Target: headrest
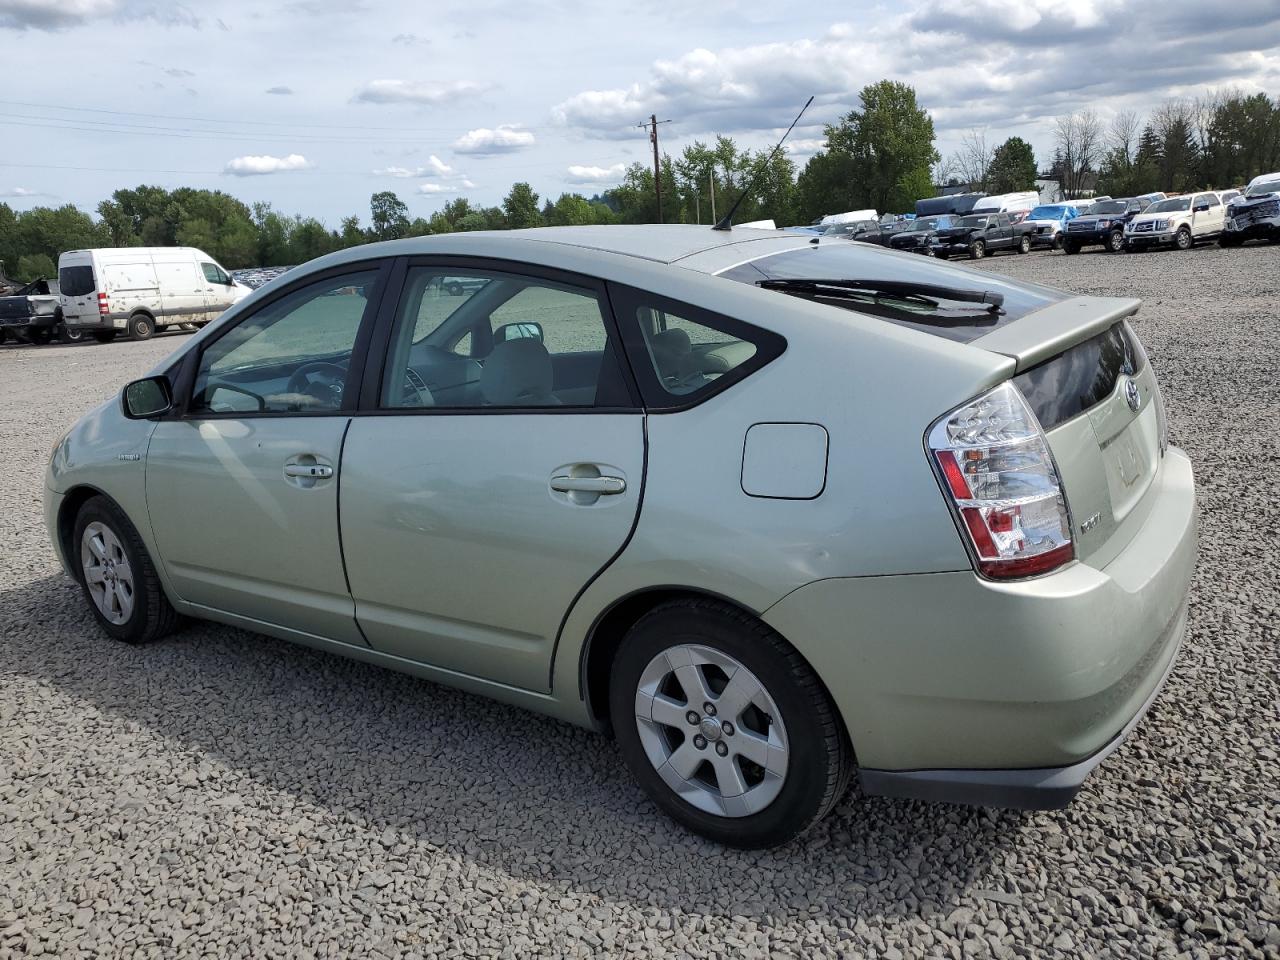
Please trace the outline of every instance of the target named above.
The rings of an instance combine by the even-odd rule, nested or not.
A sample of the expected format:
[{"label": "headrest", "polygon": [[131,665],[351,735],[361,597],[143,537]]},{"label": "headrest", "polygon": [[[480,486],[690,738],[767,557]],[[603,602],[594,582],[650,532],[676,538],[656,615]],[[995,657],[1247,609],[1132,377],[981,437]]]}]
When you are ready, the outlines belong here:
[{"label": "headrest", "polygon": [[539,340],[532,338],[520,338],[496,344],[485,360],[480,378],[480,389],[486,404],[502,406],[535,405],[554,405],[557,401],[552,393],[553,375],[551,358],[546,348]]}]

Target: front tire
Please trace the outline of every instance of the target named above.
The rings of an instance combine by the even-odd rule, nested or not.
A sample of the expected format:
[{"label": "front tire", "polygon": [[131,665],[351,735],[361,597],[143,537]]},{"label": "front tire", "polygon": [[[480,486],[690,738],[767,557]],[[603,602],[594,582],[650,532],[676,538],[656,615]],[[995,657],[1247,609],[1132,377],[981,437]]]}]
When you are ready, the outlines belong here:
[{"label": "front tire", "polygon": [[1081,247],[1080,242],[1068,239],[1063,242],[1062,250],[1065,255],[1077,255],[1080,251]]},{"label": "front tire", "polygon": [[1120,253],[1124,248],[1124,239],[1122,231],[1111,231],[1108,235],[1106,245],[1106,249],[1112,253]]},{"label": "front tire", "polygon": [[969,259],[975,260],[984,258],[986,254],[986,245],[984,240],[975,240],[970,246],[968,252]]},{"label": "front tire", "polygon": [[130,317],[128,324],[128,334],[133,341],[142,341],[150,339],[155,333],[155,322],[149,315],[139,313]]},{"label": "front tire", "polygon": [[1193,239],[1190,229],[1183,227],[1176,232],[1174,244],[1177,250],[1182,251],[1186,251],[1191,249],[1193,245]]},{"label": "front tire", "polygon": [[787,842],[824,817],[845,792],[852,767],[851,750],[832,701],[816,675],[795,649],[767,625],[735,608],[710,600],[681,600],[660,604],[630,629],[611,668],[610,715],[623,757],[643,788],[668,815],[692,831],[720,843],[741,848],[766,848]]},{"label": "front tire", "polygon": [[82,506],[77,516],[69,554],[90,610],[102,628],[115,639],[132,644],[143,644],[159,639],[174,631],[179,622],[178,615],[164,595],[155,567],[136,529],[119,507],[106,497],[96,495]]}]

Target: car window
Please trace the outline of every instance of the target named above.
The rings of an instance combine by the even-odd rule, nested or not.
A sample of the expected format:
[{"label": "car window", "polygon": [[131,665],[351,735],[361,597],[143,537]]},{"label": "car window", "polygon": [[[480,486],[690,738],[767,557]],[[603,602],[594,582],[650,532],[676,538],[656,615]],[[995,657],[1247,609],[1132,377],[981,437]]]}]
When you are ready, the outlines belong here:
[{"label": "car window", "polygon": [[1201,205],[1206,204],[1210,207],[1221,206],[1220,200],[1216,194],[1207,193],[1198,196],[1196,200],[1196,205]]},{"label": "car window", "polygon": [[630,405],[631,399],[601,299],[594,290],[552,280],[500,272],[480,271],[465,275],[427,266],[408,270],[382,378],[380,405],[387,408],[581,407]]},{"label": "car window", "polygon": [[614,302],[636,353],[642,353],[642,357],[633,357],[633,366],[641,364],[647,375],[640,379],[647,406],[659,408],[677,406],[709,396],[782,353],[786,342],[778,335],[738,321],[628,287],[610,288],[616,291]]},{"label": "car window", "polygon": [[249,314],[203,351],[189,409],[192,413],[330,412],[340,408],[357,333],[376,283],[377,272],[370,270],[326,279],[297,289]]},{"label": "car window", "polygon": [[83,296],[94,292],[95,280],[92,265],[62,267],[59,271],[59,279],[62,295],[74,297]]},{"label": "car window", "polygon": [[222,269],[215,264],[208,262],[201,262],[200,265],[205,279],[211,283],[226,285],[230,283],[230,278]]}]

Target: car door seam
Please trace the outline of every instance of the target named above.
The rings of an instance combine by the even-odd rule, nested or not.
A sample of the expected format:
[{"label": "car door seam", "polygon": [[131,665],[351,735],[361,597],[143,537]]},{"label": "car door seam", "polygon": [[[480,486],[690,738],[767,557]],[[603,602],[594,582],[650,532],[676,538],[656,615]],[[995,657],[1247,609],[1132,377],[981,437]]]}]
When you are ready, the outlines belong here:
[{"label": "car door seam", "polygon": [[352,601],[352,619],[358,633],[367,647],[372,647],[360,624],[357,614],[356,600],[351,585],[348,573],[344,547],[341,511],[343,467],[345,452],[345,444],[354,419],[348,416],[339,445],[335,483],[335,508],[339,554],[345,583],[348,595]]},{"label": "car door seam", "polygon": [[[554,679],[557,654],[567,622],[582,597],[591,586],[614,564],[627,548],[636,533],[642,512],[644,495],[647,484],[647,469],[649,453],[649,443],[646,414],[641,414],[642,438],[642,454],[641,477],[636,506],[631,526],[621,545],[589,579],[579,589],[569,604],[562,618],[554,641],[548,666],[548,693],[554,695]],[[580,675],[579,684],[579,696],[585,695]]]}]

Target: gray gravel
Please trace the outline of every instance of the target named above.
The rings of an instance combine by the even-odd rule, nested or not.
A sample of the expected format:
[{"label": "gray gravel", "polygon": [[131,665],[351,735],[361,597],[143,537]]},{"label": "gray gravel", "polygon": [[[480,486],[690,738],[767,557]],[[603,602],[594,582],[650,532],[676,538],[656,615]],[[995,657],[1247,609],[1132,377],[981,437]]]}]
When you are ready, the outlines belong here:
[{"label": "gray gravel", "polygon": [[829,820],[786,849],[757,855],[727,851],[685,835],[663,818],[632,782],[611,743],[595,735],[441,687],[228,628],[204,625],[144,650],[109,644],[96,630],[70,581],[56,570],[39,515],[41,475],[50,445],[78,414],[181,342],[0,349],[0,559],[6,575],[0,588],[0,958],[19,956],[689,956],[693,957],[1280,956],[1277,677],[1280,370],[1280,247],[1133,256],[1035,254],[984,261],[983,268],[1086,292],[1136,294],[1148,299],[1138,325],[1163,381],[1175,440],[1195,459],[1202,505],[1202,558],[1192,598],[1190,637],[1166,691],[1138,733],[1101,768],[1068,811],[1033,815],[847,797]]}]

